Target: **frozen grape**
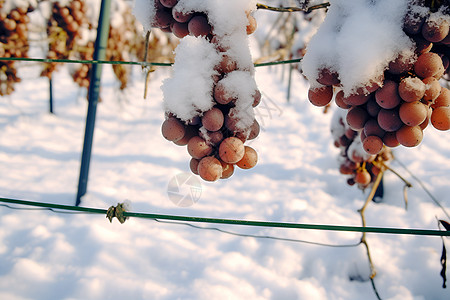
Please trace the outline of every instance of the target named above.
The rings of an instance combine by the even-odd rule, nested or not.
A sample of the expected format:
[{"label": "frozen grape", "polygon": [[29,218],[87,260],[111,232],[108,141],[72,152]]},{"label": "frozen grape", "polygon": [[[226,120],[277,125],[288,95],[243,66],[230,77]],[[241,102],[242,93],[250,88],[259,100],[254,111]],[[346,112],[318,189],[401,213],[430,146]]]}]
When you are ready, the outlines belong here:
[{"label": "frozen grape", "polygon": [[354,130],[358,130],[363,129],[366,122],[369,118],[369,116],[367,112],[364,108],[358,106],[350,108],[347,113],[346,120],[349,126]]},{"label": "frozen grape", "polygon": [[422,129],[418,126],[412,126],[404,125],[403,127],[399,129],[396,133],[396,137],[399,143],[404,146],[407,147],[414,147],[418,145],[419,145],[423,138],[423,134]]},{"label": "frozen grape", "polygon": [[440,94],[441,92],[441,87],[437,79],[433,77],[427,77],[422,80],[425,84],[426,88],[423,99],[430,102],[434,101]]},{"label": "frozen grape", "polygon": [[351,106],[363,105],[364,104],[369,100],[370,96],[371,95],[365,95],[361,93],[362,94],[353,94],[343,98],[343,102]]},{"label": "frozen grape", "polygon": [[399,146],[400,144],[397,139],[396,134],[396,132],[386,132],[382,139],[383,143],[388,147],[392,147],[391,148]]},{"label": "frozen grape", "polygon": [[366,104],[366,109],[368,113],[371,117],[377,117],[378,114],[381,109],[381,108],[376,101],[374,97],[370,97],[370,98]]},{"label": "frozen grape", "polygon": [[257,24],[256,20],[252,15],[248,14],[247,19],[248,17],[248,23],[246,27],[246,31],[248,35],[249,35],[255,32],[257,28]]},{"label": "frozen grape", "polygon": [[252,168],[257,164],[258,158],[257,152],[252,148],[248,146],[244,146],[245,150],[244,154],[241,160],[240,160],[235,164],[242,169],[248,169]]},{"label": "frozen grape", "polygon": [[220,145],[219,148],[219,155],[220,159],[226,163],[232,163],[232,164],[236,163],[242,159],[244,155],[245,151],[245,148],[243,143],[239,138],[235,137],[229,137],[225,139],[224,139]]},{"label": "frozen grape", "polygon": [[381,151],[383,147],[383,143],[382,139],[378,136],[374,135],[369,135],[364,139],[363,143],[363,147],[366,152],[373,155],[377,154]]},{"label": "frozen grape", "polygon": [[398,93],[398,85],[395,81],[389,80],[384,81],[384,86],[376,91],[375,94],[376,101],[380,107],[387,109],[391,109],[397,106],[401,101],[401,99]]},{"label": "frozen grape", "polygon": [[400,118],[398,109],[381,109],[378,114],[377,119],[378,123],[382,129],[388,132],[391,132],[396,131],[402,127],[403,123]]},{"label": "frozen grape", "polygon": [[187,145],[188,152],[191,156],[192,157],[196,159],[200,159],[212,153],[213,149],[204,139],[198,136],[193,136],[189,141]]},{"label": "frozen grape", "polygon": [[358,171],[357,172],[354,178],[354,181],[359,184],[364,186],[368,185],[371,181],[371,176],[369,172],[367,170],[363,169]]},{"label": "frozen grape", "polygon": [[209,131],[216,131],[220,130],[224,123],[224,116],[221,110],[215,107],[212,108],[212,109],[204,113],[203,118],[202,116],[201,120],[203,127]]},{"label": "frozen grape", "polygon": [[380,137],[380,138],[384,136],[385,132],[379,125],[377,120],[375,119],[369,119],[365,124],[363,129],[366,136],[372,136],[372,135]]},{"label": "frozen grape", "polygon": [[234,172],[234,166],[233,164],[229,164],[222,161],[220,161],[222,165],[222,174],[221,179],[226,179],[232,176]]},{"label": "frozen grape", "polygon": [[333,88],[330,86],[321,86],[323,87],[315,88],[310,88],[308,92],[308,98],[311,103],[316,106],[322,107],[325,106],[331,102],[333,95]]},{"label": "frozen grape", "polygon": [[187,23],[183,23],[175,22],[171,25],[172,32],[176,37],[181,38],[185,37],[185,36],[189,35],[189,32]]},{"label": "frozen grape", "polygon": [[214,88],[214,98],[217,103],[222,104],[227,104],[237,99],[232,95],[232,94],[228,92],[224,85],[219,81]]},{"label": "frozen grape", "polygon": [[200,160],[193,158],[191,158],[190,163],[190,169],[195,175],[199,175],[198,172],[198,167]]},{"label": "frozen grape", "polygon": [[198,168],[198,173],[203,180],[208,181],[215,181],[221,178],[223,170],[221,162],[216,158],[212,156],[207,156],[203,158],[199,161]]},{"label": "frozen grape", "polygon": [[434,128],[438,129],[439,130],[445,131],[450,129],[450,107],[446,106],[442,106],[434,109],[431,115],[431,122]]},{"label": "frozen grape", "polygon": [[422,36],[429,41],[434,43],[442,41],[448,34],[449,32],[449,24],[447,20],[443,18],[431,18],[433,19],[429,19],[423,24],[422,31]]},{"label": "frozen grape", "polygon": [[431,105],[431,106],[433,109],[441,106],[450,106],[450,90],[444,87],[442,87],[439,95],[434,101]]},{"label": "frozen grape", "polygon": [[344,102],[344,91],[342,90],[335,95],[335,102],[337,106],[343,109],[348,109],[353,105],[350,105]]},{"label": "frozen grape", "polygon": [[207,36],[211,31],[211,26],[208,22],[207,17],[203,15],[198,15],[193,17],[192,17],[188,23],[188,29],[191,35],[198,37],[199,36]]},{"label": "frozen grape", "polygon": [[399,110],[399,114],[400,118],[404,124],[411,126],[414,126],[419,125],[423,122],[424,122],[427,116],[428,112],[428,106],[425,105],[419,101],[415,101],[413,102],[405,102],[400,106]]},{"label": "frozen grape", "polygon": [[317,82],[321,84],[326,86],[337,85],[340,83],[337,72],[333,71],[332,71],[328,68],[324,68],[320,70],[317,80]]},{"label": "frozen grape", "polygon": [[164,121],[161,128],[162,134],[164,138],[170,141],[176,141],[180,140],[184,136],[186,132],[185,127],[179,120],[174,117],[170,117]]},{"label": "frozen grape", "polygon": [[414,70],[417,75],[422,78],[435,77],[439,78],[445,72],[443,65],[442,60],[438,54],[431,52],[426,52],[428,53],[421,54],[414,65]]},{"label": "frozen grape", "polygon": [[404,101],[409,102],[413,102],[422,99],[425,93],[426,87],[422,80],[416,77],[406,77],[400,82],[398,90],[400,96]]}]

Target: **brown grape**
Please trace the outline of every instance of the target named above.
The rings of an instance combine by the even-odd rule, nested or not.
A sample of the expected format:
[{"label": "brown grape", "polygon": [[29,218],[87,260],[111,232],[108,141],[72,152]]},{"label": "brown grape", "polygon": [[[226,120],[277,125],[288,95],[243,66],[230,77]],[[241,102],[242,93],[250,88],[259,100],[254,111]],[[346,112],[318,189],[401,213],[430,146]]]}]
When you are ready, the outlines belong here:
[{"label": "brown grape", "polygon": [[450,90],[442,86],[440,94],[434,101],[431,105],[431,106],[433,109],[441,106],[450,106]]},{"label": "brown grape", "polygon": [[379,113],[378,114],[377,120],[379,124],[382,129],[389,132],[396,131],[402,127],[403,123],[400,118],[399,114],[398,109],[391,109],[389,110],[385,109],[381,109]]},{"label": "brown grape", "polygon": [[248,23],[246,27],[246,31],[247,35],[249,35],[255,32],[257,28],[257,24],[256,20],[252,15],[248,14],[247,16],[248,20]]},{"label": "brown grape", "polygon": [[171,25],[171,30],[174,35],[179,38],[182,38],[190,34],[189,33],[189,32],[187,23],[183,23],[175,22]]},{"label": "brown grape", "polygon": [[228,92],[224,85],[219,81],[214,88],[214,98],[217,103],[222,104],[227,104],[237,99]]},{"label": "brown grape", "polygon": [[317,80],[317,82],[321,84],[326,86],[337,85],[340,83],[337,72],[333,71],[332,71],[328,68],[324,68],[320,70]]},{"label": "brown grape", "polygon": [[211,31],[211,26],[208,22],[208,20],[206,16],[202,15],[199,15],[192,17],[188,23],[188,29],[191,35],[198,37],[199,36],[207,36]]},{"label": "brown grape", "polygon": [[335,102],[337,106],[343,109],[348,109],[353,105],[350,105],[344,102],[344,91],[342,90],[338,92],[335,97]]},{"label": "brown grape", "polygon": [[413,68],[414,63],[411,58],[408,57],[401,54],[397,57],[397,58],[389,63],[388,70],[389,73],[398,75],[404,73],[408,71]]},{"label": "brown grape", "polygon": [[364,186],[368,185],[371,181],[371,176],[369,172],[367,170],[363,169],[358,171],[357,172],[354,178],[354,181],[359,184]]},{"label": "brown grape", "polygon": [[404,101],[409,102],[413,102],[422,99],[425,93],[426,87],[422,80],[416,77],[406,77],[400,82],[398,90],[400,96]]},{"label": "brown grape", "polygon": [[414,147],[418,145],[419,145],[423,138],[423,134],[422,129],[418,126],[412,126],[404,125],[403,127],[399,129],[396,133],[396,137],[399,143],[404,146],[407,147]]},{"label": "brown grape", "polygon": [[213,149],[211,146],[207,144],[205,140],[198,136],[193,136],[189,141],[187,145],[188,152],[193,158],[200,159],[212,153]]},{"label": "brown grape", "polygon": [[245,152],[243,158],[236,163],[236,165],[242,169],[248,169],[252,168],[257,164],[258,158],[257,152],[252,148],[248,146],[245,146]]},{"label": "brown grape", "polygon": [[442,41],[448,34],[449,32],[449,25],[448,21],[443,18],[435,18],[427,20],[423,25],[422,30],[422,36],[429,41],[434,43]]},{"label": "brown grape", "polygon": [[311,103],[316,106],[322,107],[325,106],[331,102],[333,95],[333,90],[332,86],[321,86],[323,87],[315,88],[310,88],[308,92],[308,98]]},{"label": "brown grape", "polygon": [[259,135],[260,131],[260,126],[256,119],[255,119],[253,123],[250,128],[250,132],[248,137],[247,138],[248,140],[252,140],[256,138]]},{"label": "brown grape", "polygon": [[396,132],[386,132],[382,139],[383,143],[388,147],[394,148],[395,147],[399,146],[400,144],[397,139],[396,134]]},{"label": "brown grape", "polygon": [[437,79],[433,77],[428,77],[421,80],[425,83],[426,87],[426,88],[423,99],[430,102],[434,101],[440,94],[441,92],[441,87]]},{"label": "brown grape", "polygon": [[387,109],[391,109],[397,106],[401,101],[401,99],[398,93],[398,84],[395,82],[390,80],[386,80],[383,87],[379,89],[375,92],[375,97],[376,101],[380,107]]},{"label": "brown grape", "polygon": [[445,131],[450,129],[450,107],[448,106],[441,106],[434,109],[431,115],[431,122],[433,126],[434,127],[439,130]]},{"label": "brown grape", "polygon": [[428,53],[421,54],[414,65],[414,70],[417,75],[422,78],[433,77],[440,78],[445,71],[443,65],[442,60],[438,54],[431,52],[426,52]]},{"label": "brown grape", "polygon": [[201,120],[203,127],[209,131],[216,131],[220,130],[224,123],[224,116],[221,110],[215,107],[206,112],[205,112]]},{"label": "brown grape", "polygon": [[380,138],[384,136],[385,132],[379,125],[377,120],[375,119],[369,119],[365,124],[363,129],[364,131],[364,133],[367,137],[372,135],[380,137]]},{"label": "brown grape", "polygon": [[222,165],[222,174],[221,179],[226,179],[232,176],[234,172],[234,166],[233,164],[229,164],[222,161],[220,161]]},{"label": "brown grape", "polygon": [[344,103],[345,103],[352,106],[362,105],[366,103],[369,99],[370,97],[370,95],[365,95],[362,93],[360,94],[353,94],[343,98]]},{"label": "brown grape", "polygon": [[190,169],[195,175],[199,175],[198,171],[198,167],[200,160],[193,158],[191,158],[190,163]]},{"label": "brown grape", "polygon": [[161,127],[162,134],[164,138],[170,141],[176,141],[180,140],[184,136],[186,132],[185,127],[179,120],[174,117],[170,117],[164,121]]},{"label": "brown grape", "polygon": [[221,162],[216,158],[212,156],[207,156],[203,158],[199,161],[198,168],[198,173],[203,180],[208,181],[215,181],[221,178],[223,170]]},{"label": "brown grape", "polygon": [[400,118],[404,124],[411,126],[414,126],[419,125],[423,122],[424,122],[427,116],[428,112],[428,106],[425,105],[419,101],[415,101],[413,102],[406,102],[401,105],[399,109],[399,114]]},{"label": "brown grape", "polygon": [[378,114],[381,109],[381,108],[376,101],[374,97],[370,97],[370,98],[366,104],[366,109],[368,113],[371,117],[377,117]]},{"label": "brown grape", "polygon": [[377,154],[381,151],[383,147],[383,143],[382,139],[378,136],[374,135],[370,135],[366,137],[363,142],[363,147],[366,152],[373,155]]},{"label": "brown grape", "polygon": [[348,110],[346,118],[346,120],[349,126],[354,130],[358,130],[363,129],[364,125],[369,118],[369,116],[367,112],[364,108],[357,106],[355,106]]},{"label": "brown grape", "polygon": [[243,157],[245,152],[245,148],[243,143],[239,138],[235,137],[229,137],[225,139],[224,139],[220,145],[219,148],[219,155],[220,159],[226,163],[234,164],[241,160]]}]

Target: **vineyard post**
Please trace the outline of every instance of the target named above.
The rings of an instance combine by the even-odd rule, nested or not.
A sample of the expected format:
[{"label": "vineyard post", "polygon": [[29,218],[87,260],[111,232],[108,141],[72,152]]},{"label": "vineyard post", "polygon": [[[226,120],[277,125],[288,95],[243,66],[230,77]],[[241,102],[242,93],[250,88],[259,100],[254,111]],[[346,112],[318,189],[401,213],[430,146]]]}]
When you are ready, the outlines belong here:
[{"label": "vineyard post", "polygon": [[52,77],[49,77],[49,111],[52,115],[53,113],[53,90],[52,81]]},{"label": "vineyard post", "polygon": [[[81,197],[85,195],[87,188],[88,177],[92,146],[95,123],[96,111],[99,96],[100,82],[102,69],[102,65],[94,63],[92,66],[90,77],[90,82],[88,94],[88,107],[82,155],[77,195],[76,198],[76,206],[79,206],[81,202]],[[109,34],[109,24],[111,0],[102,0],[99,17],[93,60],[96,61],[105,59],[106,47]]]}]

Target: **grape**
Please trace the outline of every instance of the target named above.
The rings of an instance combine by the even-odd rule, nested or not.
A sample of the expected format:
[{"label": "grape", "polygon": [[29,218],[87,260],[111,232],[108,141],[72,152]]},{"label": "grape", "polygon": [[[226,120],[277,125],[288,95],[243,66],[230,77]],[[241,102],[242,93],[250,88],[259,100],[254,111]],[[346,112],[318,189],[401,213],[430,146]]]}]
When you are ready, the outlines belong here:
[{"label": "grape", "polygon": [[258,90],[257,89],[253,95],[253,98],[254,100],[252,104],[252,107],[255,107],[259,105],[261,101],[262,96],[260,91]]},{"label": "grape", "polygon": [[411,35],[415,35],[421,32],[425,19],[419,14],[412,11],[408,11],[408,12],[405,16],[403,27],[403,30],[407,33]]},{"label": "grape", "polygon": [[370,96],[371,95],[365,95],[361,93],[362,94],[354,94],[343,98],[343,102],[351,106],[363,105],[364,104],[369,100]]},{"label": "grape", "polygon": [[236,100],[236,98],[231,95],[226,89],[222,82],[220,80],[216,85],[214,89],[214,98],[217,103],[222,104],[227,104],[231,102]]},{"label": "grape", "polygon": [[392,148],[395,147],[399,146],[400,144],[397,139],[396,134],[396,132],[386,132],[382,139],[384,144],[387,146]]},{"label": "grape", "polygon": [[404,124],[411,126],[414,126],[419,125],[424,122],[427,116],[428,112],[428,106],[425,105],[419,101],[416,101],[412,102],[406,102],[401,105],[399,109],[399,114],[400,118]]},{"label": "grape", "polygon": [[408,71],[413,68],[414,63],[410,58],[401,54],[399,54],[399,56],[394,60],[389,63],[388,68],[388,72],[392,74],[396,74],[396,75],[404,73]]},{"label": "grape", "polygon": [[162,8],[163,9],[157,9],[155,13],[154,21],[152,25],[153,26],[161,29],[166,28],[167,28],[171,25],[170,24],[174,22],[174,20],[171,13],[167,10]]},{"label": "grape", "polygon": [[423,131],[429,124],[431,118],[432,110],[429,106],[427,112],[427,116],[426,118],[419,126]]},{"label": "grape", "polygon": [[396,137],[399,143],[404,146],[407,147],[414,147],[418,145],[419,145],[423,138],[423,134],[422,129],[418,126],[412,126],[404,125],[403,127],[399,129],[396,133]]},{"label": "grape", "polygon": [[409,102],[413,102],[422,99],[425,93],[426,87],[422,80],[416,77],[406,77],[400,82],[398,90],[400,96],[404,101]]},{"label": "grape", "polygon": [[380,138],[384,136],[385,132],[379,125],[377,120],[375,119],[369,119],[365,124],[363,129],[366,136],[372,136],[372,135],[380,137]]},{"label": "grape", "polygon": [[378,123],[382,129],[388,132],[391,132],[396,131],[402,127],[403,123],[400,118],[398,109],[381,109],[378,114],[377,119]]},{"label": "grape", "polygon": [[449,32],[449,25],[448,21],[443,18],[439,18],[435,19],[430,19],[426,21],[423,25],[422,30],[422,36],[429,41],[434,43],[442,41],[448,34]]},{"label": "grape", "polygon": [[234,166],[233,164],[229,164],[222,161],[220,161],[222,165],[222,174],[221,179],[226,179],[232,176],[234,172]]},{"label": "grape", "polygon": [[177,141],[181,139],[185,135],[186,131],[185,132],[185,127],[179,120],[174,117],[170,117],[163,122],[161,129],[163,137],[170,141]]},{"label": "grape", "polygon": [[185,129],[185,135],[180,139],[172,142],[175,144],[179,146],[186,146],[191,138],[197,135],[197,131],[198,132],[196,128],[192,126],[186,126]]},{"label": "grape", "polygon": [[211,26],[208,22],[208,20],[206,16],[202,15],[197,15],[193,17],[192,17],[188,23],[188,29],[191,35],[198,37],[199,36],[207,36],[211,31]]},{"label": "grape", "polygon": [[255,119],[253,123],[250,128],[250,132],[248,137],[247,138],[248,140],[252,140],[256,138],[259,135],[260,131],[260,126],[256,119]]},{"label": "grape", "polygon": [[395,82],[390,80],[386,80],[383,87],[379,89],[375,92],[375,97],[376,101],[380,107],[387,109],[391,109],[397,106],[401,101],[401,99],[398,93],[398,84]]},{"label": "grape", "polygon": [[441,92],[441,87],[437,79],[433,77],[427,77],[422,80],[425,84],[426,88],[423,99],[430,102],[434,101],[440,94]]},{"label": "grape", "polygon": [[248,169],[252,168],[257,164],[258,158],[257,152],[252,148],[248,146],[244,146],[245,150],[244,154],[242,159],[237,162],[236,165],[242,169]]},{"label": "grape", "polygon": [[417,75],[422,78],[433,77],[438,78],[442,76],[445,71],[443,65],[442,60],[438,54],[431,52],[426,52],[428,53],[421,54],[414,65],[414,70]]},{"label": "grape", "polygon": [[441,106],[434,109],[431,115],[431,122],[434,128],[435,128],[439,130],[445,131],[450,129],[450,107],[448,106]]},{"label": "grape", "polygon": [[308,92],[308,98],[311,103],[316,106],[322,107],[325,106],[331,102],[333,95],[333,88],[330,86],[321,86],[323,87],[315,88],[310,88]]},{"label": "grape", "polygon": [[224,122],[224,116],[221,110],[217,108],[213,107],[212,109],[204,113],[203,118],[202,116],[201,120],[203,127],[209,131],[218,131],[223,126]]},{"label": "grape", "polygon": [[348,124],[352,129],[357,130],[363,129],[364,125],[369,118],[369,116],[367,112],[364,108],[357,106],[355,106],[348,110],[346,118],[346,120]]},{"label": "grape", "polygon": [[217,70],[221,73],[230,73],[235,70],[237,69],[237,65],[236,61],[231,59],[228,55],[223,55],[220,63],[217,67]]},{"label": "grape", "polygon": [[229,137],[225,139],[224,139],[220,145],[219,148],[219,155],[220,159],[226,163],[234,164],[241,160],[243,157],[245,152],[245,148],[243,143],[239,138],[235,137]]},{"label": "grape", "polygon": [[378,114],[381,109],[381,108],[376,101],[374,97],[370,97],[367,103],[366,104],[366,109],[368,113],[371,117],[377,117]]},{"label": "grape", "polygon": [[338,92],[335,97],[335,102],[337,106],[343,109],[348,109],[353,106],[344,102],[344,91],[342,90]]},{"label": "grape", "polygon": [[223,170],[221,162],[216,158],[212,156],[207,156],[203,158],[199,161],[198,168],[198,172],[201,178],[206,181],[215,181],[221,178]]},{"label": "grape", "polygon": [[178,11],[174,9],[172,11],[172,16],[174,19],[175,20],[180,23],[185,23],[189,21],[193,16],[193,13],[186,13]]},{"label": "grape", "polygon": [[337,72],[331,70],[327,68],[324,68],[320,70],[317,80],[317,82],[323,85],[327,86],[336,85],[340,84],[340,80],[339,80]]},{"label": "grape", "polygon": [[363,144],[364,149],[367,153],[372,154],[374,155],[379,153],[382,149],[383,147],[383,143],[382,139],[378,136],[374,135],[369,135],[364,139]]},{"label": "grape", "polygon": [[361,170],[357,172],[355,178],[354,176],[354,181],[359,184],[364,186],[369,184],[371,181],[371,177],[370,173],[366,170]]},{"label": "grape", "polygon": [[174,7],[178,2],[178,0],[159,0],[161,4],[165,7],[170,8]]},{"label": "grape", "polygon": [[204,139],[198,136],[193,136],[189,141],[187,145],[188,152],[193,158],[200,159],[212,153],[213,149],[210,145],[208,145]]},{"label": "grape", "polygon": [[433,109],[441,106],[450,106],[450,90],[442,86],[440,94],[434,101],[431,105],[431,106]]},{"label": "grape", "polygon": [[199,175],[198,171],[198,167],[200,160],[193,158],[191,158],[190,163],[190,169],[195,175]]},{"label": "grape", "polygon": [[171,26],[171,30],[174,35],[179,38],[182,38],[188,35],[189,35],[188,25],[189,24],[185,23],[174,22]]}]

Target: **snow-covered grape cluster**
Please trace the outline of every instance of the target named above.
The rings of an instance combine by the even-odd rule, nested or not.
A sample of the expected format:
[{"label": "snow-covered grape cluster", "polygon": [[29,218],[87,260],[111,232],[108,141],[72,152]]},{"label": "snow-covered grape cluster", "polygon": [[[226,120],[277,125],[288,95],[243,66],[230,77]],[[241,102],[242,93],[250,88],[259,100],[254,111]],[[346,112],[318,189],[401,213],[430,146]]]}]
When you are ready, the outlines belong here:
[{"label": "snow-covered grape cluster", "polygon": [[[84,0],[75,0],[68,3],[65,3],[56,1],[52,3],[50,16],[48,20],[47,32],[49,43],[48,48],[47,57],[51,59],[66,59],[70,58],[72,53],[77,50],[74,48],[79,45],[78,41],[82,38],[82,28],[83,24],[87,24],[86,11],[87,7]],[[44,70],[42,71],[41,76],[51,77],[53,72],[56,70],[58,63],[51,63],[46,65]],[[89,84],[84,73],[78,71],[77,76],[74,76],[74,80],[81,85],[88,86]],[[83,65],[82,69],[86,69]]]},{"label": "snow-covered grape cluster", "polygon": [[[19,58],[27,56],[29,46],[28,41],[28,25],[30,20],[27,14],[35,9],[35,3],[28,1],[23,1],[20,3],[16,3],[12,1],[0,1],[0,57],[15,57]],[[14,84],[20,81],[14,61],[0,61],[0,96],[11,94],[14,90]]]},{"label": "snow-covered grape cluster", "polygon": [[385,147],[377,155],[372,155],[364,151],[362,142],[360,138],[361,131],[354,131],[346,122],[345,110],[336,110],[333,116],[331,126],[331,132],[334,139],[334,145],[341,150],[338,158],[339,164],[339,172],[344,175],[350,175],[346,182],[350,185],[357,185],[360,189],[364,189],[370,186],[376,179],[380,171],[381,164],[385,164],[393,158],[390,148]]},{"label": "snow-covered grape cluster", "polygon": [[250,12],[256,8],[254,1],[188,0],[154,0],[148,13],[140,16],[143,12],[135,7],[135,14],[144,26],[144,28],[157,27],[180,38],[180,43],[175,52],[175,62],[173,66],[173,76],[163,82],[164,103],[166,112],[166,118],[162,125],[162,136],[180,146],[186,146],[191,157],[190,166],[192,172],[208,182],[228,178],[233,174],[235,165],[243,169],[250,169],[257,164],[257,152],[243,143],[254,138],[259,134],[259,126],[253,110],[260,102],[261,96],[254,79],[254,70],[249,49],[247,36],[256,30],[256,22]]},{"label": "snow-covered grape cluster", "polygon": [[[426,5],[430,1],[402,0],[388,3],[382,0],[370,1],[362,1],[358,4],[335,0],[331,4],[327,17],[308,48],[303,66],[311,85],[308,95],[310,102],[317,106],[324,106],[330,103],[334,97],[336,105],[347,110],[346,122],[353,130],[358,131],[365,151],[370,154],[378,154],[383,150],[383,146],[394,147],[400,144],[406,147],[413,147],[419,145],[423,137],[423,131],[430,122],[437,130],[450,130],[450,91],[440,85],[439,79],[449,71],[450,39],[449,30],[450,18],[448,8],[442,7],[432,10]],[[316,48],[329,46],[333,42],[336,52]],[[324,42],[323,38],[331,37],[327,33],[335,35],[329,40]],[[347,51],[340,39],[345,39]],[[371,22],[378,22],[376,27]],[[362,21],[371,24],[366,26]]]}]

